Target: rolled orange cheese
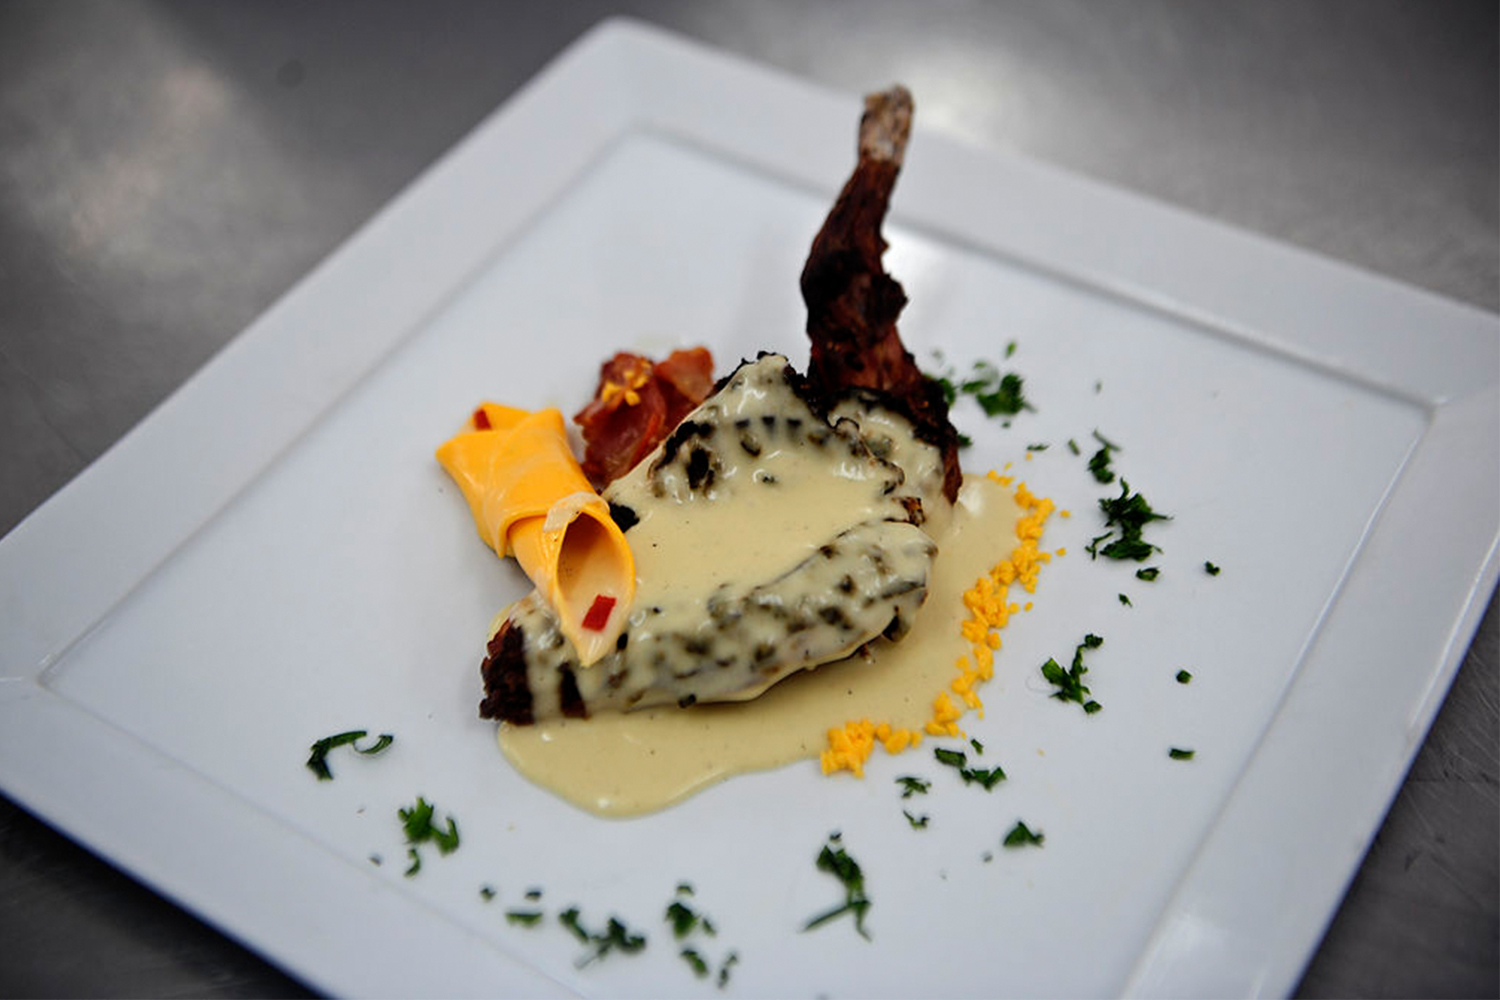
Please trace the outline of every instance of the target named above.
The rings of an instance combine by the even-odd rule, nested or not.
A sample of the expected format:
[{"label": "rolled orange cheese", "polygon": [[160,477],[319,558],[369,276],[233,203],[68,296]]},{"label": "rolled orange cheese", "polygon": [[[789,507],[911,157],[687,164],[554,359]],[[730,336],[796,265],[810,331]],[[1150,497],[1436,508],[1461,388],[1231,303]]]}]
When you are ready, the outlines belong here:
[{"label": "rolled orange cheese", "polygon": [[512,555],[556,613],[563,633],[574,645],[581,666],[589,666],[614,647],[627,618],[635,589],[634,561],[627,542],[610,515],[607,503],[593,491],[568,445],[561,413],[555,407],[533,412],[485,402],[471,417],[467,427],[436,450],[437,460],[458,484],[470,507],[479,535],[502,557]]}]

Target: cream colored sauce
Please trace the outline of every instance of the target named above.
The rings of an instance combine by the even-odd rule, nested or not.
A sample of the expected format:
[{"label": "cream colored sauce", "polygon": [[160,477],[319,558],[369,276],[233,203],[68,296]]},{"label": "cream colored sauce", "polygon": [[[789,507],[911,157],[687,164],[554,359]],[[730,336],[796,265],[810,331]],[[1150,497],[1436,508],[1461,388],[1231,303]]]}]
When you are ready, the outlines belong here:
[{"label": "cream colored sauce", "polygon": [[603,816],[625,817],[659,810],[735,774],[774,768],[816,756],[826,747],[828,729],[859,718],[919,730],[931,714],[933,698],[956,676],[955,660],[970,649],[958,630],[966,615],[961,595],[1016,545],[1015,527],[1021,513],[1010,492],[986,477],[967,477],[956,509],[938,539],[940,547],[927,596],[910,634],[896,644],[880,639],[870,645],[868,657],[858,655],[786,678],[754,701],[678,708],[662,707],[627,713],[601,713],[589,719],[547,721],[528,726],[500,725],[500,748],[522,775],[584,809]]},{"label": "cream colored sauce", "polygon": [[[622,492],[640,518],[628,535],[641,587],[637,596],[637,607],[660,606],[664,613],[632,622],[634,642],[654,631],[685,631],[702,619],[702,599],[723,584],[773,580],[791,571],[837,535],[857,525],[886,515],[890,505],[867,463],[851,461],[829,462],[827,454],[806,447],[769,449],[754,463],[730,463],[721,474],[719,484],[705,495],[687,494],[670,505],[646,502]],[[774,484],[740,482],[752,470],[775,476]],[[733,503],[719,502],[728,493],[736,496]]]}]

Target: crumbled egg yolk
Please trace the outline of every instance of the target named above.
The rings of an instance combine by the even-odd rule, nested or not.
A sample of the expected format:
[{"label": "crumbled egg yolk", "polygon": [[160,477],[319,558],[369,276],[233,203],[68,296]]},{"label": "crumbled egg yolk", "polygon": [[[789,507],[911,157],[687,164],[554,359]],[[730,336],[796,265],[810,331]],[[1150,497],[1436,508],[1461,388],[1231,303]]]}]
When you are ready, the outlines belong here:
[{"label": "crumbled egg yolk", "polygon": [[[1015,527],[1018,543],[1013,551],[982,577],[962,597],[970,616],[960,625],[961,634],[971,645],[970,655],[958,657],[955,663],[959,675],[934,698],[932,716],[924,725],[926,735],[962,737],[958,722],[967,708],[983,719],[983,703],[974,687],[993,677],[993,653],[1001,647],[999,631],[1022,606],[1006,599],[1011,585],[1018,582],[1027,593],[1034,593],[1041,566],[1051,561],[1053,554],[1037,548],[1047,521],[1054,509],[1054,501],[1032,494],[1024,482],[1016,484],[1014,498],[1024,512]],[[827,730],[828,748],[820,755],[823,774],[847,770],[862,778],[864,766],[878,740],[888,753],[895,754],[919,745],[924,733],[860,719]],[[991,471],[987,477],[1004,487],[1012,486],[1013,478]],[[955,704],[950,692],[963,703]],[[1063,556],[1066,549],[1058,549],[1056,555]],[[1024,609],[1029,611],[1033,603],[1027,602]]]}]

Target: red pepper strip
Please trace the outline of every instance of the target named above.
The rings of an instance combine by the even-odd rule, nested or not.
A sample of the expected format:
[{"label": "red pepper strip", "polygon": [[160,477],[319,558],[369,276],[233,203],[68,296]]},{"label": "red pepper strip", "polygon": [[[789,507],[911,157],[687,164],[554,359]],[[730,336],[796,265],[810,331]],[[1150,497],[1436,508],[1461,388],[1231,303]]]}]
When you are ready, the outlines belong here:
[{"label": "red pepper strip", "polygon": [[475,410],[471,419],[476,430],[489,430],[492,426],[487,414],[482,407]]},{"label": "red pepper strip", "polygon": [[600,594],[596,597],[582,623],[582,628],[593,631],[601,631],[607,623],[617,600],[613,597]]}]

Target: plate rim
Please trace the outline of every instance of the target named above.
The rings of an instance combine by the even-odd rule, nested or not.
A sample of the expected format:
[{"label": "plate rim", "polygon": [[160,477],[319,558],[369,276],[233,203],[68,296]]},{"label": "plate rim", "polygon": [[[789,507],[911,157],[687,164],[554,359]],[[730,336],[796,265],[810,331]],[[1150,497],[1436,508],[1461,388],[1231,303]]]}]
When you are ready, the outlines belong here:
[{"label": "plate rim", "polygon": [[[44,687],[43,672],[238,495],[415,330],[432,309],[504,249],[620,137],[635,130],[661,131],[831,195],[849,166],[842,137],[855,99],[632,20],[614,17],[581,36],[312,271],[105,454],[0,540],[0,722],[0,788],[113,863],[320,988],[343,993],[467,994],[477,991],[556,996],[566,988],[488,942],[480,949],[464,926],[354,869],[328,871],[326,850],[238,796]],[[1125,994],[1287,993],[1315,948],[1467,650],[1500,572],[1500,320],[1487,313],[1049,166],[966,144],[920,127],[893,220],[1172,314],[1225,336],[1329,370],[1423,408],[1428,424],[1392,483],[1275,714],[1121,989]],[[1371,591],[1355,566],[1387,561],[1401,534],[1435,512],[1463,530],[1420,558],[1417,570],[1442,579],[1443,629],[1414,654],[1431,667],[1384,699],[1380,725],[1329,698],[1330,692],[1359,679],[1357,651],[1401,640],[1391,597]],[[194,852],[190,834],[206,831],[266,850],[305,880],[359,904],[408,962],[408,979],[328,949],[332,923],[309,906],[290,916],[213,887],[225,872]],[[1341,823],[1293,833],[1265,816],[1286,766],[1321,748],[1327,720],[1311,709],[1330,712],[1379,766],[1379,781],[1344,789],[1335,770],[1300,769],[1301,791],[1339,802]],[[340,340],[274,389],[276,416],[250,430],[234,422],[265,403],[266,381],[307,326],[367,330],[357,351],[339,351]],[[516,196],[477,212],[451,193],[478,189],[491,150],[529,147],[546,172],[515,164],[504,178]],[[139,793],[164,802],[205,796],[216,805],[169,836],[136,813]],[[1267,887],[1260,867],[1241,864],[1247,844],[1279,848],[1294,861],[1297,899],[1317,896],[1318,906],[1289,906],[1290,887]],[[436,251],[435,263],[355,302],[362,274],[408,253],[413,240]],[[1330,306],[1309,317],[1272,295],[1248,299],[1241,283],[1276,282]],[[110,762],[68,783],[34,763],[39,751]],[[1063,195],[1083,206],[1089,232],[1047,226],[1047,208]],[[973,190],[980,177],[1005,184],[1006,196],[957,206],[950,190]],[[153,502],[164,485],[181,498],[165,518]],[[112,561],[78,593],[82,569],[96,570],[100,550]],[[118,507],[108,526],[92,514],[107,497]],[[1144,227],[1176,252],[1129,239]],[[1256,900],[1249,912],[1223,912],[1230,897]],[[242,445],[205,454],[199,436]],[[718,111],[730,99],[748,111],[727,121]],[[121,776],[143,781],[134,798],[123,795]],[[1461,492],[1437,488],[1455,477],[1473,484]],[[433,955],[454,975],[434,979]],[[412,908],[442,920],[411,923]]]}]

